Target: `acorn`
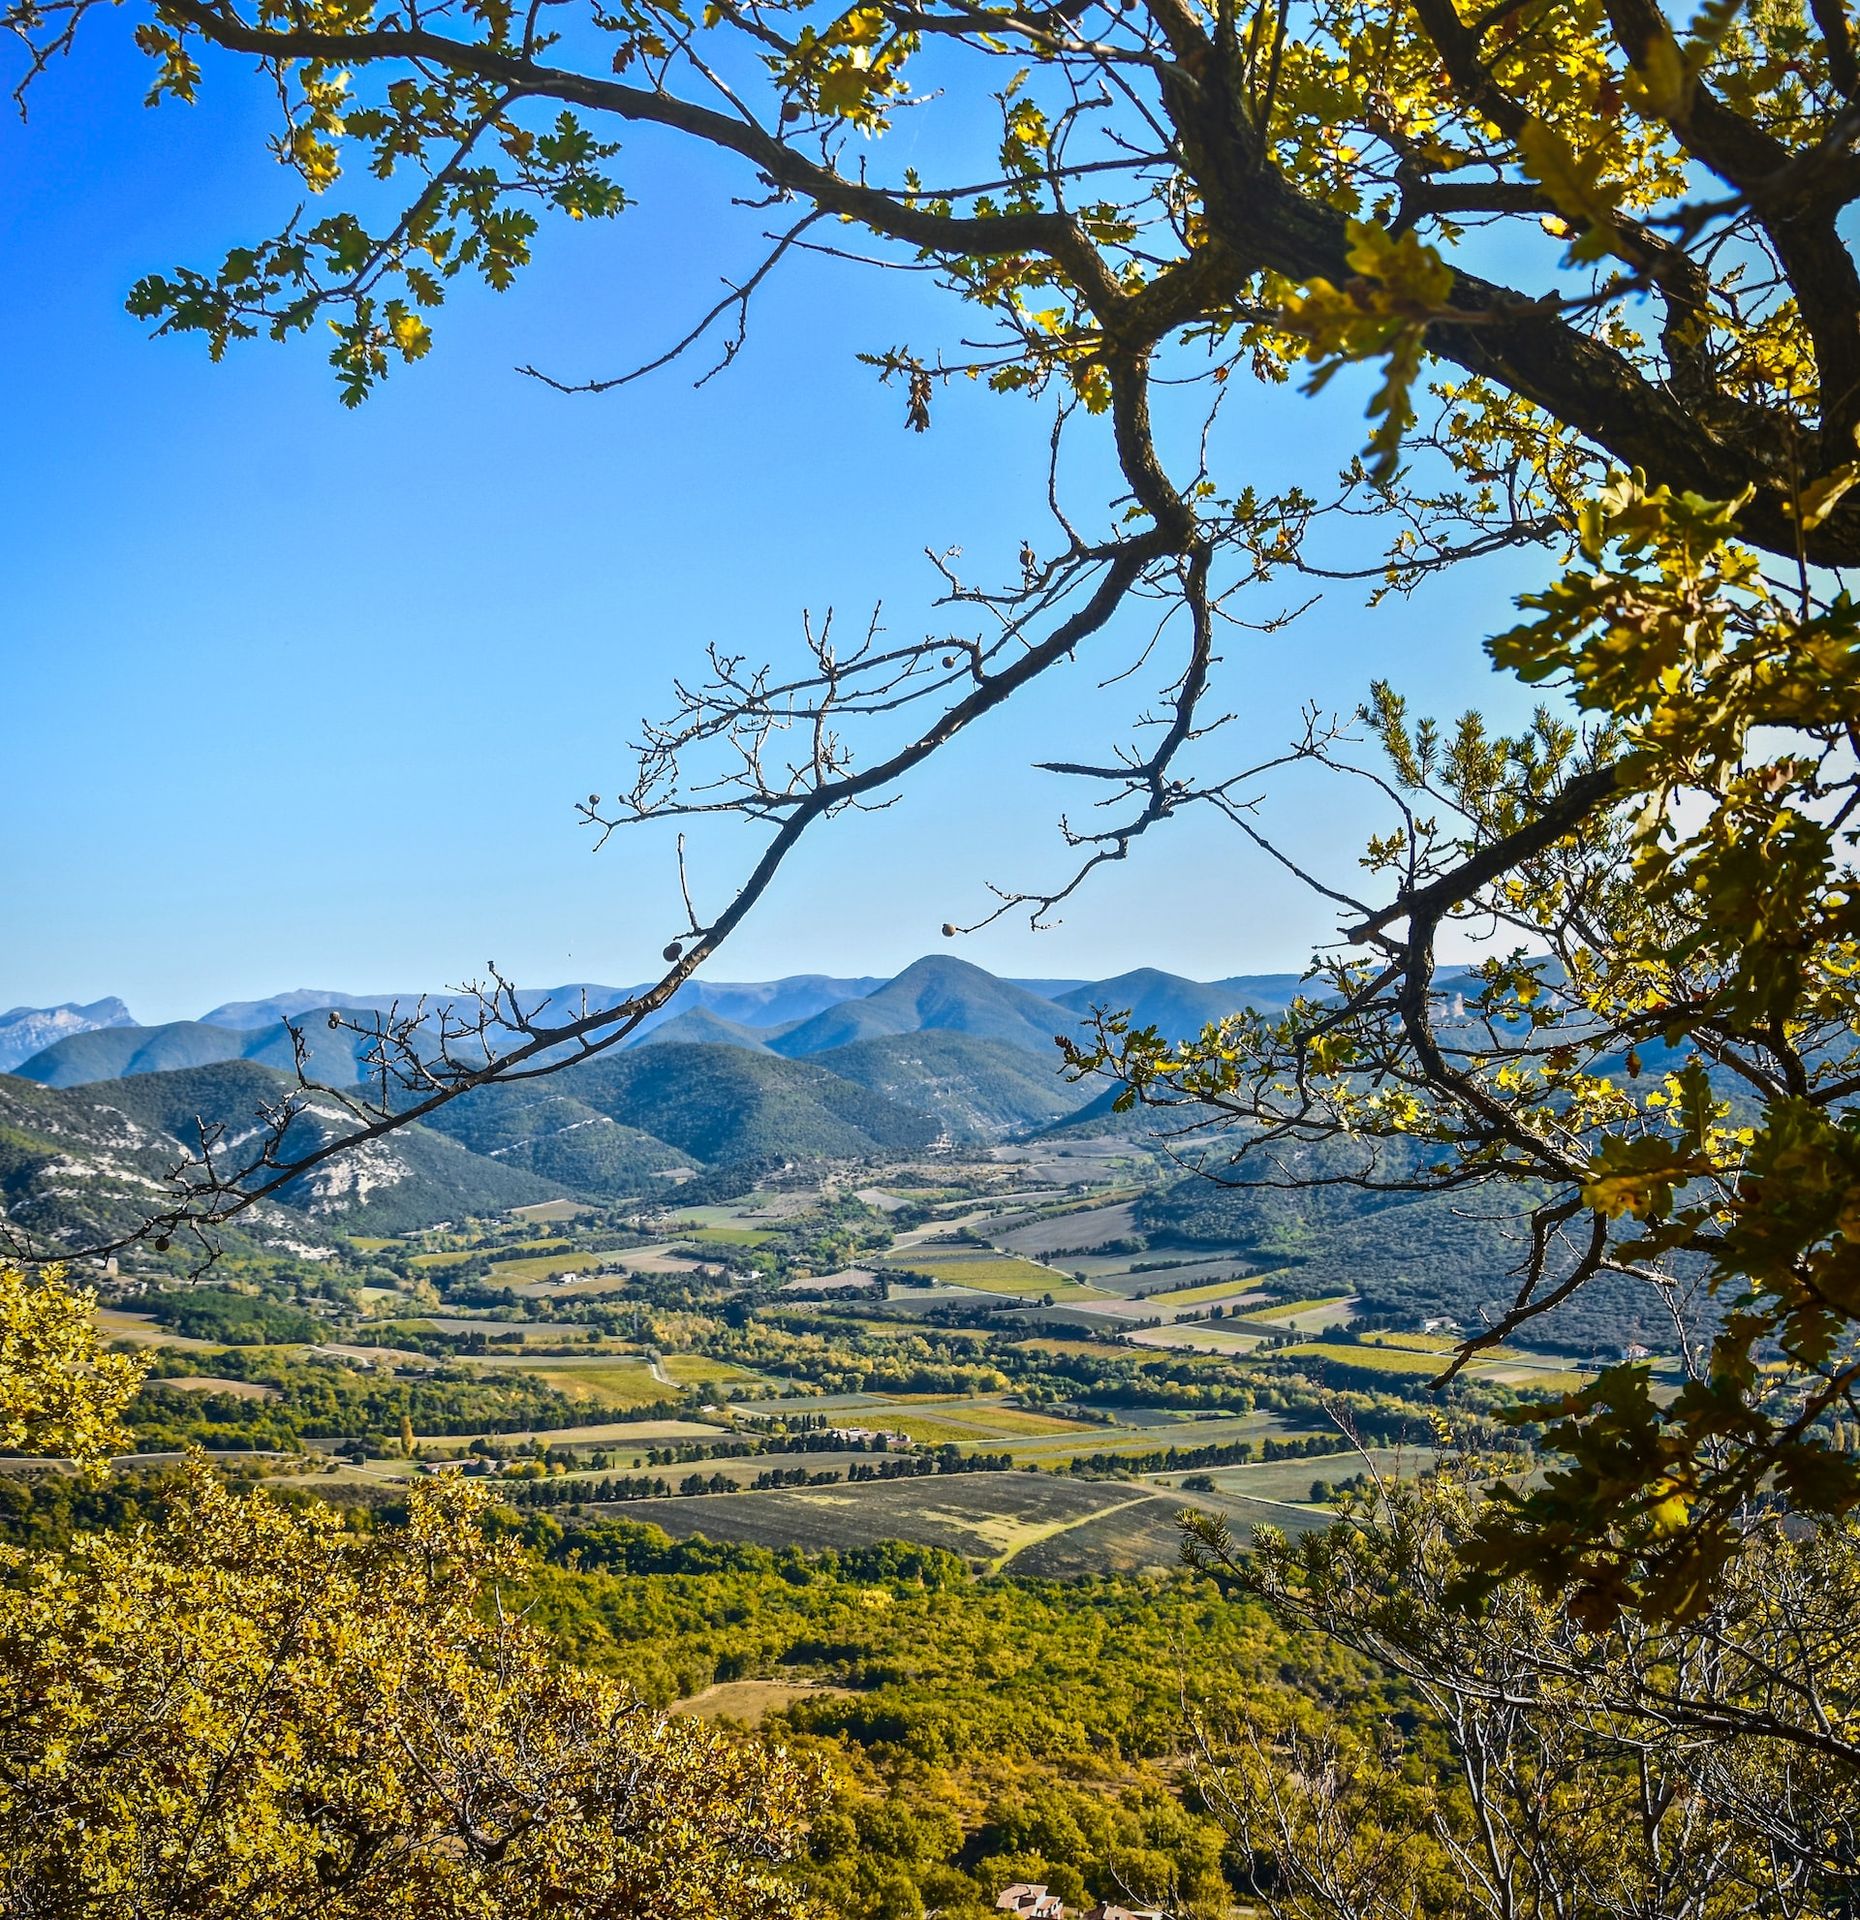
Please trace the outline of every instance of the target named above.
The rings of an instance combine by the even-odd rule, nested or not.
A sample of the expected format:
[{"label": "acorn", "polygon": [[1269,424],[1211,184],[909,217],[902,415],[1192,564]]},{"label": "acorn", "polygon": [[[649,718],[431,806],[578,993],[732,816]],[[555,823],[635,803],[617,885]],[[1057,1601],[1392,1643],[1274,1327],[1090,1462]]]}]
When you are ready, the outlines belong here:
[{"label": "acorn", "polygon": [[332,1009],[327,1017],[327,1025],[332,1030],[339,1029],[341,1022],[340,1015],[337,1011]]},{"label": "acorn", "polygon": [[662,958],[668,962],[675,962],[681,958],[683,950],[680,942],[674,940],[666,945],[662,952]]}]

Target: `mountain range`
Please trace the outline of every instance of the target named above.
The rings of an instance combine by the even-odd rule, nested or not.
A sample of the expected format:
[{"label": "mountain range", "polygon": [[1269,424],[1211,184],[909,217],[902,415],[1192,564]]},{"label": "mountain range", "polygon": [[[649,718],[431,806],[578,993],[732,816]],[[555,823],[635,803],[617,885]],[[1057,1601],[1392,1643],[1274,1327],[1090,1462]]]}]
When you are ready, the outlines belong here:
[{"label": "mountain range", "polygon": [[[1298,984],[1294,974],[1246,976],[1205,984],[1150,968],[1101,981],[1012,981],[950,956],[928,956],[889,980],[807,974],[764,983],[692,983],[643,1024],[631,1043],[726,1045],[795,1059],[817,1056],[865,1040],[930,1032],[965,1034],[1053,1059],[1055,1034],[1076,1032],[1096,1006],[1130,1010],[1138,1025],[1156,1025],[1172,1037],[1184,1036],[1240,1006],[1282,1007]],[[118,999],[49,1009],[17,1009],[0,1019],[0,1066],[48,1086],[65,1087],[243,1059],[293,1072],[295,1043],[286,1022],[296,1024],[308,1049],[311,1076],[330,1085],[353,1084],[367,1040],[327,1020],[332,1011],[366,1024],[374,1013],[425,1005],[434,1019],[448,995],[380,996],[298,989],[265,999],[225,1003],[195,1020],[140,1026]],[[519,994],[526,1013],[562,1020],[615,1006],[642,989],[576,983]]]},{"label": "mountain range", "polygon": [[[1182,1034],[1237,1006],[1282,1004],[1297,982],[1289,974],[1202,984],[1152,970],[1100,982],[1003,980],[947,955],[922,959],[891,980],[804,975],[776,982],[693,986],[626,1047],[552,1077],[478,1089],[432,1116],[314,1170],[246,1218],[247,1241],[302,1253],[339,1231],[389,1233],[562,1195],[609,1202],[663,1191],[674,1176],[733,1164],[917,1150],[940,1140],[983,1143],[1042,1130],[1079,1115],[1096,1093],[1062,1077],[1054,1035],[1075,1031],[1094,1006],[1129,1006],[1139,1019]],[[70,1245],[120,1230],[156,1207],[169,1171],[194,1154],[203,1129],[218,1130],[223,1158],[254,1137],[261,1113],[294,1084],[293,1020],[310,1051],[309,1072],[330,1087],[353,1082],[364,1039],[329,1026],[330,1011],[360,1015],[395,1004],[389,997],[299,991],[216,1007],[202,1020],[138,1026],[118,1001],[14,1012],[0,1033],[56,1035],[0,1079],[0,1214],[19,1227]],[[347,1123],[338,1101],[315,1094],[285,1143],[285,1158]],[[534,996],[565,1008],[617,1004],[626,990],[577,985]]]}]

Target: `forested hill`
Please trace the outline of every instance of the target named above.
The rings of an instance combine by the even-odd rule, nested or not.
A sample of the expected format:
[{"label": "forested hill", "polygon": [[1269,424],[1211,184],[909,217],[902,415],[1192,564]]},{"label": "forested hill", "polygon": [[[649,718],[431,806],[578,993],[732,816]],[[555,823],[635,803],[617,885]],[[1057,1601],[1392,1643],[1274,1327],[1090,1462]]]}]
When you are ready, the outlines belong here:
[{"label": "forested hill", "polygon": [[[1035,1130],[1080,1106],[1086,1094],[1060,1077],[1058,1063],[951,1032],[879,1038],[814,1058],[794,1059],[731,1045],[656,1044],[622,1052],[543,1079],[481,1089],[416,1125],[334,1160],[281,1191],[264,1232],[314,1240],[324,1231],[391,1233],[562,1196],[606,1203],[658,1196],[681,1171],[778,1160],[857,1159],[948,1144],[979,1144]],[[262,1113],[295,1085],[289,1075],[242,1057],[61,1087],[0,1075],[0,1205],[14,1224],[69,1245],[124,1228],[158,1204],[168,1171],[196,1153],[204,1130],[218,1130],[223,1153],[253,1139]],[[314,1094],[287,1141],[289,1151],[347,1122],[335,1101]]]}]

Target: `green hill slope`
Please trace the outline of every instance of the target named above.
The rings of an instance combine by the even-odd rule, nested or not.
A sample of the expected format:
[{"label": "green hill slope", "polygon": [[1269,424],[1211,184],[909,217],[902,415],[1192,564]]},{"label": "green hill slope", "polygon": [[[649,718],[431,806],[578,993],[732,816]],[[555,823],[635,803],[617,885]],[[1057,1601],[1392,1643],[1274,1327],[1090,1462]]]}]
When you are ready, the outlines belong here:
[{"label": "green hill slope", "polygon": [[568,1069],[558,1078],[479,1090],[437,1113],[432,1124],[471,1152],[552,1182],[584,1196],[604,1201],[651,1193],[665,1184],[655,1176],[692,1164],[691,1156],[639,1129],[625,1124],[581,1097],[577,1087],[582,1069]]},{"label": "green hill slope", "polygon": [[672,1044],[641,1049],[577,1068],[572,1090],[577,1097],[698,1159],[714,1163],[761,1157],[855,1156],[882,1149],[918,1147],[934,1139],[938,1130],[930,1118],[810,1061],[796,1061],[726,1046],[683,1046]]},{"label": "green hill slope", "polygon": [[930,1031],[864,1040],[813,1057],[818,1064],[896,1102],[932,1114],[952,1136],[965,1139],[996,1139],[1043,1129],[1079,1110],[1093,1090],[1067,1082],[1060,1074],[1058,1050],[1049,1043],[1047,1060],[1027,1050],[962,1033]]},{"label": "green hill slope", "polygon": [[[217,1132],[219,1156],[229,1165],[256,1146],[264,1126],[263,1112],[290,1089],[286,1078],[248,1061],[233,1061],[168,1073],[141,1074],[93,1088],[55,1089],[0,1075],[0,1200],[10,1221],[35,1234],[69,1245],[121,1233],[158,1208],[168,1192],[166,1173],[197,1152],[202,1128]],[[398,1233],[471,1213],[489,1213],[558,1196],[562,1186],[469,1150],[431,1129],[415,1126],[352,1151],[308,1173],[240,1221],[239,1236],[259,1244],[320,1239],[332,1232]],[[314,1098],[284,1136],[281,1157],[301,1155],[351,1122],[338,1106]]]}]

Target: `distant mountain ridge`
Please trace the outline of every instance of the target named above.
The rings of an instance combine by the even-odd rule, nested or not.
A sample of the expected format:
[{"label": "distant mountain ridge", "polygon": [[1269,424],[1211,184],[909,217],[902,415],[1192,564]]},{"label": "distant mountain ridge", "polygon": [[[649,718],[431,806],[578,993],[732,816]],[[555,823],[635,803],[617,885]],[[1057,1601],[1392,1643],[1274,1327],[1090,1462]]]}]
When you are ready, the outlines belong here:
[{"label": "distant mountain ridge", "polygon": [[[1156,1025],[1172,1038],[1184,1037],[1241,1006],[1282,1009],[1299,984],[1293,974],[1240,976],[1210,984],[1148,967],[1098,982],[1010,980],[948,954],[922,957],[890,980],[808,974],[762,983],[691,983],[643,1024],[629,1044],[728,1046],[801,1060],[877,1039],[932,1033],[959,1035],[1055,1061],[1054,1036],[1079,1031],[1095,1008],[1129,1009],[1137,1025]],[[331,994],[304,987],[264,999],[224,1003],[199,1019],[146,1027],[135,1024],[119,1000],[87,1008],[19,1009],[0,1022],[0,1046],[11,1020],[26,1035],[31,1018],[54,1022],[50,1041],[8,1063],[25,1078],[60,1088],[242,1059],[293,1072],[295,1051],[286,1021],[298,1024],[308,1048],[312,1076],[331,1085],[353,1081],[365,1039],[327,1024],[331,1009],[362,1019],[393,1006],[410,1013],[423,997]],[[519,993],[525,1010],[564,1019],[614,1006],[643,989],[575,983]],[[452,996],[425,996],[430,1017]]]},{"label": "distant mountain ridge", "polygon": [[47,1008],[15,1007],[0,1015],[0,1072],[8,1071],[58,1041],[98,1029],[134,1025],[133,1017],[121,999],[110,997],[87,1004],[67,1003]]},{"label": "distant mountain ridge", "polygon": [[[1129,1005],[1139,1018],[1185,1033],[1239,1004],[1238,990],[1279,1005],[1295,983],[1290,976],[1202,984],[1149,968],[1101,982],[1004,980],[951,955],[919,959],[892,980],[807,974],[769,983],[695,983],[621,1049],[539,1080],[481,1088],[412,1127],[328,1162],[245,1218],[251,1243],[316,1246],[335,1232],[396,1232],[559,1195],[610,1203],[659,1195],[691,1171],[768,1161],[857,1158],[1031,1135],[1089,1114],[1099,1090],[1064,1078],[1054,1036],[1076,1031],[1092,1006]],[[233,1153],[296,1077],[295,1022],[313,1079],[337,1087],[355,1083],[367,1039],[327,1019],[332,1010],[360,1023],[385,1006],[416,1007],[419,996],[336,995],[309,988],[217,1006],[206,1019],[139,1026],[120,1001],[14,1011],[0,1020],[0,1036],[54,1036],[0,1078],[0,1217],[74,1246],[157,1205],[168,1171],[190,1156],[203,1127],[223,1129],[221,1154]],[[523,994],[526,1010],[548,1000],[562,1014],[618,1004],[629,990],[580,984]],[[338,1103],[314,1096],[285,1145],[286,1155],[345,1123]]]}]

